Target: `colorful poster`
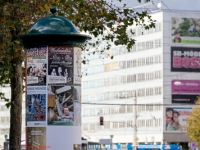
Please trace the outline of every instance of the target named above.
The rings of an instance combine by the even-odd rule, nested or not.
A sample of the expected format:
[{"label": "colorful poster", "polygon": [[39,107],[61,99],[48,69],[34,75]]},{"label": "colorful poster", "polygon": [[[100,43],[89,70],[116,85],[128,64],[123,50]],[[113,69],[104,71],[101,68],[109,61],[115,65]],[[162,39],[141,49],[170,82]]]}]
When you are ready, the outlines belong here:
[{"label": "colorful poster", "polygon": [[27,126],[45,126],[46,124],[46,87],[40,86],[36,87],[34,86],[31,86],[27,87],[26,106],[27,107],[26,110],[27,110],[26,113]]},{"label": "colorful poster", "polygon": [[[76,90],[78,89],[72,86],[48,86],[48,125],[75,126],[80,126],[81,124],[81,118],[80,95],[80,91]],[[75,108],[77,112],[74,112]]]},{"label": "colorful poster", "polygon": [[73,72],[74,62],[73,58],[74,52],[73,54],[74,49],[73,47],[61,46],[50,46],[48,50],[48,84],[66,84],[70,85],[73,84],[73,78],[74,74]]},{"label": "colorful poster", "polygon": [[50,146],[47,146],[46,143],[46,128],[44,127],[27,127],[26,130],[26,134],[27,138],[25,139],[27,139],[26,144],[26,149],[29,150],[39,150],[39,149],[43,150],[50,149]]},{"label": "colorful poster", "polygon": [[171,71],[174,72],[200,72],[200,48],[188,47],[171,47]]},{"label": "colorful poster", "polygon": [[172,18],[171,25],[171,39],[172,43],[189,44],[187,45],[196,44],[200,44],[200,19],[198,18]]},{"label": "colorful poster", "polygon": [[173,132],[182,131],[186,131],[187,121],[186,121],[188,117],[189,117],[192,110],[192,108],[176,107],[168,107],[170,108],[166,108],[166,113],[165,130],[168,131],[175,131]]},{"label": "colorful poster", "polygon": [[26,67],[27,79],[27,85],[46,85],[46,71],[47,61],[46,57],[47,53],[47,47],[38,47],[36,48],[32,48],[26,49],[27,63]]},{"label": "colorful poster", "polygon": [[195,104],[195,100],[196,101],[198,96],[200,96],[200,80],[181,80],[175,79],[177,80],[172,80],[172,103],[188,103]]}]

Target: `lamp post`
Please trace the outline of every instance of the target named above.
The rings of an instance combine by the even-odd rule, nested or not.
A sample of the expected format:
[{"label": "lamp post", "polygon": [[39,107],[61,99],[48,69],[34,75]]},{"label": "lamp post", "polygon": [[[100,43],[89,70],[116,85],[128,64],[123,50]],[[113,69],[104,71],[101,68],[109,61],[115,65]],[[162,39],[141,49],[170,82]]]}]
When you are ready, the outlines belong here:
[{"label": "lamp post", "polygon": [[112,146],[113,142],[112,143],[113,135],[110,135],[111,141],[111,150],[112,150]]},{"label": "lamp post", "polygon": [[41,19],[34,24],[27,34],[19,36],[25,48],[26,52],[26,105],[26,144],[31,150],[36,148],[41,149],[67,149],[71,150],[81,145],[81,71],[81,47],[83,43],[91,37],[79,33],[75,26],[70,21],[63,17],[56,15],[56,7],[51,8],[52,15]]},{"label": "lamp post", "polygon": [[138,141],[137,134],[137,92],[135,92],[135,97],[133,102],[135,103],[133,103],[134,107],[134,111],[133,124],[134,128],[133,132],[134,130],[133,135],[133,146],[132,146],[134,150],[137,145],[137,139]]}]

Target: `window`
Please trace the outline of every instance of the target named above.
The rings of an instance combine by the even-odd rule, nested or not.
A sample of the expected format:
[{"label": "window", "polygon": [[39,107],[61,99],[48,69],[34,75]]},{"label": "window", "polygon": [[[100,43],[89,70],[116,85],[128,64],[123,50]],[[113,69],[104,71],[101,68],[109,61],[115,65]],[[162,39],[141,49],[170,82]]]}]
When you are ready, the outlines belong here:
[{"label": "window", "polygon": [[161,78],[161,71],[156,71],[155,74],[155,79],[157,79]]},{"label": "window", "polygon": [[102,101],[103,99],[103,94],[98,94],[97,96],[96,94],[97,101]]},{"label": "window", "polygon": [[111,107],[111,114],[118,114],[119,112],[119,108],[117,107]]},{"label": "window", "polygon": [[127,83],[135,82],[136,80],[136,75],[127,75]]},{"label": "window", "polygon": [[113,128],[118,128],[118,122],[113,122]]},{"label": "window", "polygon": [[104,78],[104,86],[110,86],[110,78],[106,78],[105,80]]},{"label": "window", "polygon": [[104,122],[104,129],[110,129],[110,123],[111,122],[108,121]]},{"label": "window", "polygon": [[138,97],[146,96],[145,95],[145,89],[139,89],[138,92]]},{"label": "window", "polygon": [[155,63],[161,63],[161,55],[156,55],[155,58]]},{"label": "window", "polygon": [[126,126],[126,125],[125,121],[119,121],[119,128],[125,128]]},{"label": "window", "polygon": [[88,130],[88,125],[89,124],[85,123],[83,125],[83,130]]},{"label": "window", "polygon": [[95,130],[95,123],[91,123],[89,124],[90,126],[90,130]]},{"label": "window", "polygon": [[120,106],[119,109],[119,113],[121,114],[126,112],[126,107],[124,106]]},{"label": "window", "polygon": [[110,108],[108,107],[106,108],[104,108],[104,113],[105,115],[110,114]]},{"label": "window", "polygon": [[138,74],[138,82],[146,81],[145,80],[145,73],[142,73]]},{"label": "window", "polygon": [[112,92],[110,93],[110,97],[111,101],[113,99],[118,99],[118,92]]},{"label": "window", "polygon": [[104,93],[104,100],[109,100],[110,98],[110,93]]},{"label": "window", "polygon": [[153,111],[153,104],[146,104],[146,111]]},{"label": "window", "polygon": [[127,50],[125,47],[121,46],[119,50],[119,54],[122,55],[122,54],[126,54]]},{"label": "window", "polygon": [[127,105],[127,113],[129,113],[133,112],[133,106],[131,105]]},{"label": "window", "polygon": [[1,117],[1,123],[4,123],[5,121],[5,117]]},{"label": "window", "polygon": [[111,85],[117,85],[118,83],[118,77],[113,77],[115,78],[111,78]]},{"label": "window", "polygon": [[126,61],[122,61],[120,62],[119,63],[119,69],[126,69]]},{"label": "window", "polygon": [[127,123],[127,128],[133,128],[132,120],[128,120]]},{"label": "window", "polygon": [[135,52],[136,50],[136,46],[134,44],[133,46],[130,50],[130,52]]},{"label": "window", "polygon": [[120,76],[119,79],[119,84],[123,84],[126,83],[126,76]]}]

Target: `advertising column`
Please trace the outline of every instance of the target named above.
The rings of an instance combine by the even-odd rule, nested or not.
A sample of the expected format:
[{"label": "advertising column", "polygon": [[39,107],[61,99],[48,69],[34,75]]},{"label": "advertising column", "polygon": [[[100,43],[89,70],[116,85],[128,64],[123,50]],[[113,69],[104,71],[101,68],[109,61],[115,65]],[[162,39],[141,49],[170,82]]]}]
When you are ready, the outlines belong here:
[{"label": "advertising column", "polygon": [[81,49],[77,47],[67,46],[44,46],[42,47],[26,48],[26,90],[26,125],[27,127],[26,132],[27,139],[26,137],[27,149],[30,150],[35,150],[39,149],[48,150],[55,150],[60,149],[65,150],[76,150],[80,149],[81,145],[81,55]]}]

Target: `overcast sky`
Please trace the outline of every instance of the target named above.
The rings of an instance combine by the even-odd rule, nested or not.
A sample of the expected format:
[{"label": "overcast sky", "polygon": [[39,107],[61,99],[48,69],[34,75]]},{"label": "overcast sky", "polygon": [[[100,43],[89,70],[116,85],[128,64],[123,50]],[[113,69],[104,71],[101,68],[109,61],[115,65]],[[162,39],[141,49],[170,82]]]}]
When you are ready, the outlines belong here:
[{"label": "overcast sky", "polygon": [[[162,4],[162,9],[167,9],[167,7],[172,10],[182,10],[199,11],[200,13],[200,0],[163,0],[161,1],[165,4]],[[127,7],[133,7],[141,5],[141,3],[138,3],[137,0],[121,0],[124,1],[122,2],[127,4]],[[160,1],[161,0],[159,0],[150,0],[153,1],[156,6]],[[116,2],[119,0],[113,0],[113,2],[117,4],[118,6],[119,4],[119,2]],[[107,0],[110,1],[112,0]]]}]

